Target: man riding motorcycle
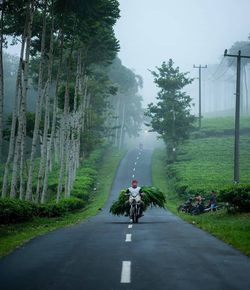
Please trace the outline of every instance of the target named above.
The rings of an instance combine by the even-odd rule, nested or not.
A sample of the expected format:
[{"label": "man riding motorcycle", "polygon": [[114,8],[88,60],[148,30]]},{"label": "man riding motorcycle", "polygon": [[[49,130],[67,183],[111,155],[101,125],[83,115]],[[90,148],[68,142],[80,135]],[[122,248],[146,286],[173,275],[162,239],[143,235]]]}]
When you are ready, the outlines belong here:
[{"label": "man riding motorcycle", "polygon": [[125,216],[129,216],[130,214],[130,203],[131,203],[133,198],[136,198],[137,201],[140,202],[140,217],[143,216],[142,212],[143,214],[144,203],[142,200],[142,198],[144,194],[142,191],[141,187],[138,186],[138,181],[136,180],[132,180],[131,185],[132,186],[128,188],[125,193],[128,197],[128,199],[125,204],[126,208],[126,212]]}]

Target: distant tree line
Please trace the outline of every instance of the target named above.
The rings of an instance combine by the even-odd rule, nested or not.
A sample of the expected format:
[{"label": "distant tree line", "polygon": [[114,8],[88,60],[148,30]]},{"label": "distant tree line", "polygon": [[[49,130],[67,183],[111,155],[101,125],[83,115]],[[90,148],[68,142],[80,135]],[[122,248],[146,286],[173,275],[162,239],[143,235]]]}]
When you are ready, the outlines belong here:
[{"label": "distant tree line", "polygon": [[[58,201],[63,197],[69,197],[80,161],[82,159],[105,140],[119,147],[123,145],[125,134],[137,136],[142,118],[141,98],[138,93],[142,80],[130,70],[123,66],[117,56],[119,44],[115,36],[113,28],[119,16],[119,5],[117,0],[6,0],[1,3],[0,88],[0,149],[2,153],[4,138],[8,145],[8,152],[4,166],[2,184],[2,197],[16,198],[45,203],[47,196],[49,175],[54,167],[58,168],[58,182],[56,200]],[[3,54],[3,48],[10,45],[6,39],[11,39],[12,43],[20,43],[20,55],[17,65],[14,58]],[[8,122],[4,124],[3,103],[14,92],[11,118],[5,118]],[[31,97],[35,103],[34,113],[28,111],[27,105]],[[15,77],[14,89],[9,87],[12,82]],[[11,69],[11,75],[8,74],[12,65],[16,69]],[[31,140],[28,147],[27,139]],[[31,87],[34,92],[30,95]]]}]

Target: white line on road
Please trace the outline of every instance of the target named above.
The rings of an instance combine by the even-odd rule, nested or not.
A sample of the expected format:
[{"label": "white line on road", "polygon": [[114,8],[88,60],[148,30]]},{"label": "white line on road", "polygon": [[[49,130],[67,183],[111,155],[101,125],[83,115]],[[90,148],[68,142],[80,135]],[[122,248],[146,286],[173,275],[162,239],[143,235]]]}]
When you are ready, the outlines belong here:
[{"label": "white line on road", "polygon": [[133,173],[132,178],[135,178],[135,175]]},{"label": "white line on road", "polygon": [[134,171],[137,169],[133,168],[133,172]]},{"label": "white line on road", "polygon": [[139,157],[137,155],[137,160],[139,160]]},{"label": "white line on road", "polygon": [[134,226],[131,224],[127,226],[129,227],[128,228],[130,229]]},{"label": "white line on road", "polygon": [[135,162],[134,164],[136,167],[137,162]]},{"label": "white line on road", "polygon": [[130,283],[131,281],[131,261],[123,261],[122,264],[121,279],[121,283]]},{"label": "white line on road", "polygon": [[131,242],[132,240],[132,234],[126,234],[126,237],[125,242]]}]

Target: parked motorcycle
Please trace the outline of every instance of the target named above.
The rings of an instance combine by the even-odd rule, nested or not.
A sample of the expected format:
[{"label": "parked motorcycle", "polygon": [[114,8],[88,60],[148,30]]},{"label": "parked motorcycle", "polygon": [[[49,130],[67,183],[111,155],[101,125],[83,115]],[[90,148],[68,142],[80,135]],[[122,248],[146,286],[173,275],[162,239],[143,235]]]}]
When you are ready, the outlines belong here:
[{"label": "parked motorcycle", "polygon": [[221,209],[225,207],[225,206],[221,204],[217,204],[212,210],[210,205],[209,203],[206,207],[204,203],[205,199],[203,198],[202,202],[198,204],[193,205],[192,203],[193,199],[191,198],[189,198],[189,200],[182,204],[177,208],[177,211],[180,212],[188,213],[192,215],[197,215],[211,211],[216,211]]},{"label": "parked motorcycle", "polygon": [[192,198],[189,198],[189,200],[179,206],[177,209],[178,212],[190,213],[194,210],[194,206],[192,204],[192,200],[193,202]]}]

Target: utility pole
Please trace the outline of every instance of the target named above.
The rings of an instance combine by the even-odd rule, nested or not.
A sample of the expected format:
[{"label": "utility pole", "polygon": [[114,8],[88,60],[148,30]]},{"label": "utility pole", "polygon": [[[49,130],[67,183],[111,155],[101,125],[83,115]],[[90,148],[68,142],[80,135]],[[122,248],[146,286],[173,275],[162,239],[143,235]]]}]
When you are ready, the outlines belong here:
[{"label": "utility pole", "polygon": [[241,50],[239,50],[237,55],[231,54],[227,54],[227,48],[224,52],[224,56],[232,57],[236,57],[237,59],[237,68],[236,89],[236,93],[235,114],[235,135],[234,156],[234,181],[235,183],[239,183],[239,162],[240,150],[239,146],[240,142],[240,94],[241,74],[241,58],[250,58],[250,56],[245,56],[241,55]]},{"label": "utility pole", "polygon": [[207,65],[203,66],[200,65],[198,66],[193,65],[193,68],[198,68],[199,70],[199,129],[201,129],[201,116],[202,118],[201,113],[201,69],[203,68],[207,68]]}]

